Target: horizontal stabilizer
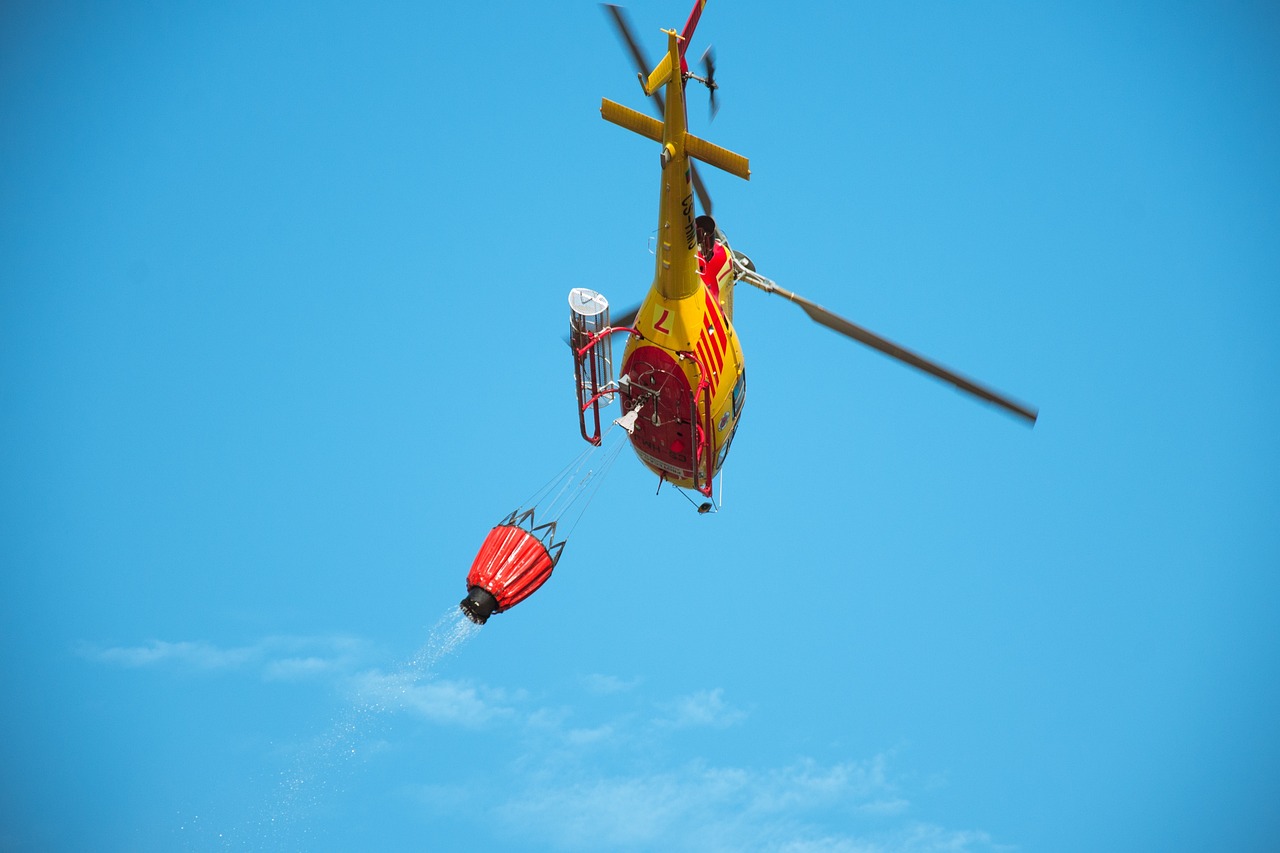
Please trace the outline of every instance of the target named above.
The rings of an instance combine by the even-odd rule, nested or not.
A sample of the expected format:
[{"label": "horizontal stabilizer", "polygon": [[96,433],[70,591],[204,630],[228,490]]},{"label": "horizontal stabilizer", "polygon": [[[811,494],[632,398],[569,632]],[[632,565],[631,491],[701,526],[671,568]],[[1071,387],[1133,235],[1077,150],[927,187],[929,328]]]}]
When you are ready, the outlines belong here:
[{"label": "horizontal stabilizer", "polygon": [[687,154],[692,157],[748,181],[750,177],[749,159],[691,134],[685,133],[685,146]]},{"label": "horizontal stabilizer", "polygon": [[[749,162],[747,158],[686,132],[684,136],[685,153],[689,156],[749,181],[750,173]],[[604,119],[659,143],[663,142],[664,125],[661,121],[607,99],[602,99],[601,114]]]},{"label": "horizontal stabilizer", "polygon": [[601,114],[604,119],[659,143],[663,142],[663,122],[607,99],[602,99]]}]

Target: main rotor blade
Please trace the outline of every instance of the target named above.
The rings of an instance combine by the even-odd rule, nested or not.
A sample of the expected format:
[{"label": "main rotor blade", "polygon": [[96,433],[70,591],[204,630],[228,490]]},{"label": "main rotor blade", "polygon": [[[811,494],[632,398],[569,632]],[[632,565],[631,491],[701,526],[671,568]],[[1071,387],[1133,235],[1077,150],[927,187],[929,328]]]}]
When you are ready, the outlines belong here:
[{"label": "main rotor blade", "polygon": [[[637,70],[642,80],[648,77],[654,66],[650,64],[642,49],[633,34],[632,28],[623,8],[612,4],[601,4],[605,11],[610,15],[616,31],[628,49]],[[658,108],[659,118],[664,114],[664,101],[660,92],[654,92],[651,96]]]},{"label": "main rotor blade", "polygon": [[610,317],[610,325],[615,328],[625,328],[634,326],[635,322],[643,303],[636,303],[627,307],[616,316]]},{"label": "main rotor blade", "polygon": [[[654,66],[650,64],[638,42],[634,37],[632,28],[623,8],[613,4],[601,4],[609,15],[619,36],[626,46],[642,79],[646,78]],[[711,199],[695,163],[691,159],[689,163],[694,191],[705,214],[712,215],[712,204]],[[657,108],[657,114],[660,119],[665,119],[665,101],[660,91],[654,91],[650,96]],[[696,26],[696,18],[691,16],[691,19]]]},{"label": "main rotor blade", "polygon": [[749,271],[740,278],[767,292],[775,293],[796,303],[815,321],[837,332],[944,381],[973,396],[1002,408],[1034,425],[1039,414],[1036,409],[1018,402],[891,341],[777,285],[762,276]]},{"label": "main rotor blade", "polygon": [[694,0],[694,5],[690,14],[682,31],[679,48],[682,59],[688,46],[691,41],[697,25],[699,21],[702,9],[705,4],[706,0]]},{"label": "main rotor blade", "polygon": [[694,191],[705,215],[712,216],[712,204],[711,199],[695,163],[690,159],[689,163]]}]

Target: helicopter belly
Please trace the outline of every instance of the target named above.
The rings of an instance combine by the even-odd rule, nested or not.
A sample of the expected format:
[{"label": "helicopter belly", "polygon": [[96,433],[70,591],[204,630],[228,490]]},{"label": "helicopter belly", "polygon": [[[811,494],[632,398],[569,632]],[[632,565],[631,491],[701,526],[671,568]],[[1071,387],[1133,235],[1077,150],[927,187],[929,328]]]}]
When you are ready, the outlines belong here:
[{"label": "helicopter belly", "polygon": [[636,314],[634,335],[628,340],[617,385],[624,412],[637,414],[629,438],[637,455],[650,470],[673,484],[710,494],[711,481],[722,465],[741,412],[743,365],[742,352],[731,324],[711,292],[699,283],[691,297],[667,300],[656,286]]},{"label": "helicopter belly", "polygon": [[622,405],[625,412],[640,406],[639,415],[630,439],[637,455],[648,467],[667,479],[681,484],[693,479],[694,453],[697,439],[693,390],[688,376],[673,356],[658,346],[641,346],[630,354],[623,368]]},{"label": "helicopter belly", "polygon": [[734,341],[724,354],[720,370],[700,367],[710,356],[673,354],[663,347],[640,345],[626,355],[619,387],[623,411],[639,410],[630,439],[637,456],[650,470],[677,486],[704,489],[723,465],[743,407],[745,384],[740,350]]}]

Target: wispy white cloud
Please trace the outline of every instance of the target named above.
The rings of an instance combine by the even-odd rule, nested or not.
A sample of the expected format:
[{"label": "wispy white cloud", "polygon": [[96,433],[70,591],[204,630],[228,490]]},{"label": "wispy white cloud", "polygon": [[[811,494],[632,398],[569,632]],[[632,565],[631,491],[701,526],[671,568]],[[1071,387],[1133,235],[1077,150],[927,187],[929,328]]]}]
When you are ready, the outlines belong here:
[{"label": "wispy white cloud", "polygon": [[254,647],[222,648],[203,642],[177,642],[153,641],[140,646],[124,646],[99,648],[83,644],[79,650],[81,655],[89,659],[109,664],[132,668],[167,665],[205,670],[235,669],[248,663],[259,655],[260,649]]},{"label": "wispy white cloud", "polygon": [[571,745],[579,747],[612,741],[616,738],[618,732],[614,724],[606,724],[595,727],[570,729],[566,732],[565,739]]},{"label": "wispy white cloud", "polygon": [[[81,646],[81,656],[109,666],[239,674],[269,682],[327,679],[352,701],[354,711],[403,713],[439,726],[491,731],[494,737],[519,737],[521,747],[506,768],[504,790],[520,792],[495,802],[490,788],[483,793],[450,785],[420,785],[424,801],[485,809],[510,835],[561,850],[644,849],[715,851],[785,851],[789,853],[988,853],[1000,849],[984,831],[948,829],[916,818],[909,793],[893,778],[891,753],[860,761],[819,762],[808,758],[773,767],[716,766],[701,760],[665,761],[674,749],[686,749],[689,730],[699,730],[698,739],[729,737],[727,731],[749,719],[747,713],[728,700],[722,687],[710,687],[664,700],[638,696],[641,680],[596,673],[579,680],[579,695],[569,703],[550,704],[521,690],[501,690],[471,681],[434,678],[434,663],[471,635],[455,631],[430,643],[408,663],[391,672],[369,667],[370,644],[350,637],[267,637],[247,645],[223,646],[201,641],[157,641],[131,646]],[[357,725],[338,739],[352,745],[363,730]],[[615,768],[636,766],[629,775]]]},{"label": "wispy white cloud", "polygon": [[380,710],[408,712],[437,724],[479,728],[497,719],[507,718],[515,714],[515,705],[522,697],[460,681],[432,680],[420,684],[414,676],[404,673],[384,673],[375,670],[361,673],[353,677],[350,682],[357,701]]},{"label": "wispy white cloud", "polygon": [[524,695],[457,681],[435,680],[416,665],[407,665],[393,672],[361,668],[368,656],[368,644],[345,636],[323,637],[292,637],[272,636],[244,646],[222,647],[206,642],[179,642],[153,641],[142,645],[102,647],[82,645],[78,652],[84,657],[101,663],[129,668],[162,668],[195,671],[236,671],[269,681],[330,680],[359,706],[381,711],[406,712],[438,724],[476,728],[512,714]]},{"label": "wispy white cloud", "polygon": [[767,783],[758,786],[751,808],[763,812],[783,812],[799,808],[811,808],[849,801],[856,803],[860,808],[889,799],[896,799],[896,787],[887,775],[887,757],[883,754],[861,762],[847,762],[824,766],[810,759],[805,759],[787,767],[769,772]]},{"label": "wispy white cloud", "polygon": [[598,695],[610,695],[628,692],[633,690],[641,684],[641,679],[637,677],[626,679],[613,675],[593,673],[584,677],[582,681],[585,688],[591,693]]},{"label": "wispy white cloud", "polygon": [[[984,831],[950,829],[915,818],[909,793],[892,771],[893,753],[884,753],[865,760],[824,762],[808,758],[773,767],[719,766],[699,760],[663,761],[684,730],[693,727],[720,729],[744,721],[747,715],[726,700],[722,689],[712,688],[655,704],[660,713],[649,717],[632,713],[595,725],[571,726],[562,718],[509,768],[508,788],[521,792],[498,804],[484,804],[512,836],[557,850],[786,851],[790,853],[993,853],[1000,849]],[[631,773],[598,771],[630,764],[640,768]]]},{"label": "wispy white cloud", "polygon": [[[525,791],[496,809],[511,830],[531,835],[555,848],[567,850],[644,849],[715,851],[784,851],[802,853],[988,853],[997,849],[985,832],[950,830],[924,822],[895,819],[910,806],[887,775],[884,755],[861,762],[841,762],[825,765],[809,760],[767,770],[709,766],[695,761],[674,769],[627,775],[571,775],[547,771],[529,779]],[[864,832],[832,833],[828,827],[859,822],[867,824]]]},{"label": "wispy white cloud", "polygon": [[332,672],[340,667],[340,661],[316,656],[292,657],[265,662],[263,669],[263,676],[270,680],[299,680],[320,677]]},{"label": "wispy white cloud", "polygon": [[135,646],[104,646],[82,643],[76,651],[86,659],[110,665],[136,669],[155,667],[199,671],[251,671],[268,680],[294,680],[319,677],[350,671],[367,652],[367,643],[344,634],[324,637],[270,636],[248,645],[222,646],[202,641],[181,641],[175,642],[156,640]]},{"label": "wispy white cloud", "polygon": [[739,722],[746,717],[745,712],[730,705],[724,700],[722,688],[715,688],[696,692],[668,702],[661,703],[660,707],[664,713],[657,721],[659,725],[681,728],[703,727],[724,728]]},{"label": "wispy white cloud", "polygon": [[949,830],[930,823],[914,822],[895,832],[880,849],[890,853],[966,853],[970,851],[990,851],[1000,853],[1014,850],[1011,846],[994,844],[988,833],[974,830]]},{"label": "wispy white cloud", "polygon": [[886,817],[904,814],[910,806],[909,800],[899,797],[885,797],[858,804],[857,811],[861,814],[872,816]]}]

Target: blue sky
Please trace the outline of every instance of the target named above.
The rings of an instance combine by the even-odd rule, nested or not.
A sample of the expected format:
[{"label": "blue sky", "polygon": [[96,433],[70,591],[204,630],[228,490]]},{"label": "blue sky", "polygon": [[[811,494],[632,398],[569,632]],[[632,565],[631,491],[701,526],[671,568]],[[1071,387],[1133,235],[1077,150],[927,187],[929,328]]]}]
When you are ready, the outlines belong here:
[{"label": "blue sky", "polygon": [[[623,451],[542,591],[475,632],[453,621],[468,564],[489,528],[580,452],[564,335],[567,290],[582,285],[634,302],[651,279],[658,157],[652,145],[599,119],[601,96],[644,108],[628,62],[596,4],[36,4],[0,11],[0,547],[6,730],[0,753],[0,850],[679,850],[892,851],[1265,850],[1277,835],[1280,694],[1278,381],[1280,377],[1280,15],[1269,4],[964,2],[789,4],[713,0],[696,41],[718,47],[721,112],[712,126],[695,96],[694,131],[752,159],[752,181],[708,174],[721,226],[778,283],[1041,408],[1034,430],[815,326],[795,307],[752,290],[737,297],[750,391],[716,515],[699,516]],[[666,1],[629,7],[652,56],[689,10]]]}]

